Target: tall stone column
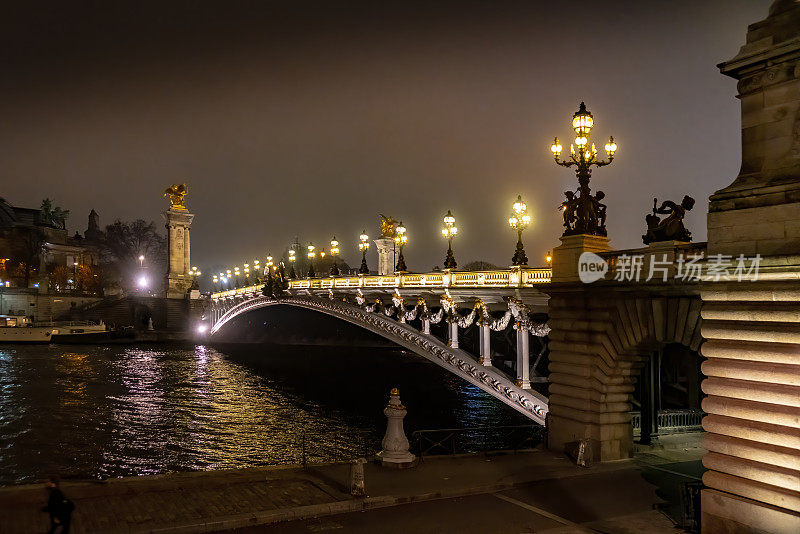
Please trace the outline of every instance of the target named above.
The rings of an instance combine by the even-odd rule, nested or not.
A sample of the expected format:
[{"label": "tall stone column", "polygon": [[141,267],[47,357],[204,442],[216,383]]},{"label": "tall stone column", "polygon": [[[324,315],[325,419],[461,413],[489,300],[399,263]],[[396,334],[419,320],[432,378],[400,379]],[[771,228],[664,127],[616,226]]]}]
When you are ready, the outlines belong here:
[{"label": "tall stone column", "polygon": [[746,43],[735,58],[720,65],[721,72],[736,79],[742,107],[742,167],[733,183],[711,195],[708,220],[708,254],[763,256],[757,281],[753,275],[742,281],[725,280],[705,283],[701,292],[704,342],[703,391],[708,395],[701,405],[708,415],[703,419],[706,474],[702,478],[707,487],[702,494],[702,532],[800,532],[800,3],[789,0],[774,1],[767,19],[750,25]]},{"label": "tall stone column", "polygon": [[394,240],[390,237],[383,237],[374,240],[378,256],[378,275],[391,275],[395,273],[396,257],[396,246]]},{"label": "tall stone column", "polygon": [[168,237],[168,264],[166,297],[174,299],[185,299],[192,282],[189,272],[191,268],[190,253],[190,241],[189,236],[191,225],[194,215],[184,208],[174,205],[162,214],[165,218]]}]

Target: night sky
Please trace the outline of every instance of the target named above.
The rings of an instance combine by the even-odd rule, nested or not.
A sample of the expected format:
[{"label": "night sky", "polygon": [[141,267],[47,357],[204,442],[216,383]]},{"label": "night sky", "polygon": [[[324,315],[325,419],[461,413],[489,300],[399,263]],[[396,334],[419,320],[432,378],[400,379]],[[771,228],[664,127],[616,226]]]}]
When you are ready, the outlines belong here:
[{"label": "night sky", "polygon": [[[83,232],[90,208],[98,210],[103,226],[117,218],[157,220],[168,202],[160,196],[169,183],[189,183],[189,209],[196,214],[192,237],[193,263],[210,273],[212,264],[234,265],[280,251],[296,236],[324,247],[335,233],[346,259],[357,265],[357,237],[363,228],[376,238],[378,212],[401,218],[409,231],[405,257],[410,269],[422,271],[442,264],[446,247],[440,235],[441,218],[449,208],[457,218],[460,233],[454,248],[460,264],[479,259],[508,266],[516,238],[505,222],[517,193],[529,203],[534,224],[523,236],[531,265],[541,265],[545,252],[558,244],[562,221],[557,208],[566,190],[578,187],[573,171],[554,165],[548,148],[557,134],[566,150],[573,137],[569,121],[583,99],[596,118],[593,138],[600,151],[610,133],[620,146],[614,164],[593,172],[592,187],[606,192],[609,234],[613,248],[639,247],[653,198],[678,200],[688,193],[699,201],[687,221],[697,241],[704,241],[707,196],[733,181],[740,163],[740,115],[734,80],[719,74],[715,64],[733,57],[744,42],[747,25],[766,17],[771,0],[741,0],[652,2],[640,1],[570,2],[222,2],[200,6],[198,2],[64,3],[3,9],[0,18],[0,195],[16,206],[37,207],[45,196],[72,212],[67,227]],[[375,268],[374,246],[368,263]]]}]

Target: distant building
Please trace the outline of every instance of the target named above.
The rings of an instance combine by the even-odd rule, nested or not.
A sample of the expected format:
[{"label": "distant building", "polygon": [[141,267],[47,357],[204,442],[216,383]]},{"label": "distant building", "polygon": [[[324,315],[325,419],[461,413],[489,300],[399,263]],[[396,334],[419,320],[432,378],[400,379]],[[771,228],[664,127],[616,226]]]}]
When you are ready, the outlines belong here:
[{"label": "distant building", "polygon": [[78,269],[96,269],[99,265],[99,252],[98,243],[101,233],[97,214],[94,210],[90,213],[88,227],[83,237],[77,232],[70,237],[66,228],[66,222],[69,212],[53,206],[49,199],[45,199],[39,209],[13,206],[0,197],[0,283],[6,287],[35,288],[45,289],[60,277],[65,278],[58,289],[78,289]]}]

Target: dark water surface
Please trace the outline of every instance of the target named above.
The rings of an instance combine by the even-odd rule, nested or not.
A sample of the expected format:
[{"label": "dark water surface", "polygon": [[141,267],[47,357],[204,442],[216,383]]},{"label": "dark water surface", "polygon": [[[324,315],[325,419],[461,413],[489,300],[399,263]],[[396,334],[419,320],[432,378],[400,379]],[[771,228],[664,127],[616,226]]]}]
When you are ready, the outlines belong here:
[{"label": "dark water surface", "polygon": [[531,422],[470,384],[419,357],[394,349],[280,348],[261,346],[216,349],[206,346],[114,346],[0,345],[0,484],[31,482],[55,471],[66,477],[91,478],[294,463],[301,461],[303,435],[308,456],[323,459],[346,456],[378,443],[385,429],[383,410],[391,387],[400,387],[402,401],[410,412],[406,419],[407,434],[418,429],[527,424]]}]

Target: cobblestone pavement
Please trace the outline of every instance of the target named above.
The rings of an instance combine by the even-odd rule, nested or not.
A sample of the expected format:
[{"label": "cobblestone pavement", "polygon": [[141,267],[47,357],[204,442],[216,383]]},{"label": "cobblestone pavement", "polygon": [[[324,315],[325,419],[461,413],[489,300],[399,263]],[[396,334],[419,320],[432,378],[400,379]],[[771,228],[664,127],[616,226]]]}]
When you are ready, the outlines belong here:
[{"label": "cobblestone pavement", "polygon": [[[365,466],[366,499],[354,499],[347,494],[349,464],[314,465],[306,469],[294,467],[215,471],[90,481],[61,483],[64,493],[76,503],[72,532],[79,534],[112,532],[176,534],[180,533],[220,531],[253,526],[253,533],[274,528],[276,532],[308,532],[328,529],[324,525],[346,524],[356,532],[373,532],[387,520],[407,525],[405,532],[452,532],[434,527],[450,516],[453,524],[464,524],[463,531],[493,532],[493,521],[507,513],[517,517],[519,532],[554,528],[564,532],[579,532],[597,522],[611,528],[598,528],[608,532],[638,532],[619,527],[628,523],[656,524],[651,505],[676,499],[676,481],[697,479],[701,449],[689,448],[673,451],[652,451],[638,455],[637,459],[598,464],[586,470],[575,466],[562,455],[541,451],[491,456],[475,455],[427,458],[412,470],[385,469],[371,462]],[[47,497],[41,484],[0,488],[0,534],[47,532],[48,518],[40,510]],[[655,512],[661,523],[669,520]],[[326,523],[328,516],[339,518]]]},{"label": "cobblestone pavement", "polygon": [[[245,515],[258,511],[266,511],[329,503],[348,498],[317,480],[305,477],[293,470],[246,470],[242,471],[221,471],[150,477],[115,479],[103,483],[89,482],[62,482],[62,490],[76,505],[71,532],[78,534],[92,532],[148,532],[184,524],[190,532],[192,525],[202,525],[218,518]],[[46,501],[46,493],[42,485],[0,489],[0,533],[26,533],[47,532],[49,521],[47,515],[39,511]]]}]

